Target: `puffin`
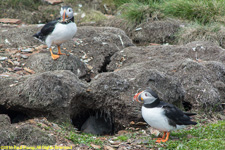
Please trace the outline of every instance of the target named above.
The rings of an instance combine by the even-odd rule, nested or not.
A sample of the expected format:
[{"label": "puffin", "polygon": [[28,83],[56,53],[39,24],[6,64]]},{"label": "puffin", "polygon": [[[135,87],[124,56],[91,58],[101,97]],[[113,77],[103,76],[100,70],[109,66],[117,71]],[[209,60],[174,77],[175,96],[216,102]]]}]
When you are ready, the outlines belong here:
[{"label": "puffin", "polygon": [[142,108],[141,110],[143,119],[152,127],[160,131],[164,132],[162,138],[157,138],[156,141],[157,143],[164,142],[168,141],[169,137],[171,131],[181,129],[186,127],[189,125],[196,125],[197,123],[191,120],[190,116],[196,115],[196,113],[189,113],[181,111],[180,109],[171,104],[161,101],[158,96],[151,88],[147,88],[147,89],[143,91],[136,94],[133,98],[133,100],[135,100],[138,102],[143,103]]},{"label": "puffin", "polygon": [[[71,7],[67,6],[62,6],[60,11],[60,15],[61,17],[46,24],[43,27],[40,31],[33,35],[36,38],[42,42],[46,43],[50,51],[52,59],[54,59],[54,60],[59,58],[59,55],[66,55],[63,53],[61,53],[60,47],[62,43],[63,43],[73,38],[77,31],[77,27],[75,23],[74,22],[74,15],[73,10]],[[57,45],[58,49],[58,51],[57,55],[55,54],[53,54],[51,46],[53,44]]]}]

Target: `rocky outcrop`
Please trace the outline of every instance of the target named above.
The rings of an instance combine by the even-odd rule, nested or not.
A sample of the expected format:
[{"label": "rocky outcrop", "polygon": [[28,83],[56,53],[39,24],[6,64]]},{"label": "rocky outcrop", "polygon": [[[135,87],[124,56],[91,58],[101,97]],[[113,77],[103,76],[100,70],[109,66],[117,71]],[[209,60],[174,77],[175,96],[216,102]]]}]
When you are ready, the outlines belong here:
[{"label": "rocky outcrop", "polygon": [[170,19],[172,20],[164,20],[149,22],[144,23],[136,27],[136,29],[132,32],[132,36],[131,37],[134,42],[138,44],[144,45],[148,45],[150,43],[157,43],[161,44],[168,43],[174,43],[175,39],[175,34],[179,29],[181,25],[181,24],[179,21]]},{"label": "rocky outcrop", "polygon": [[112,55],[117,52],[120,51],[126,47],[133,46],[132,42],[123,30],[117,28],[109,27],[91,27],[86,26],[88,27],[82,27],[78,28],[78,31],[73,40],[76,42],[72,44],[71,41],[66,44],[69,44],[64,46],[72,50],[71,54],[72,53],[77,56],[81,57],[82,61],[90,65],[89,68],[90,68],[94,71],[93,72],[95,75],[102,72],[107,72],[106,67],[109,62]]},{"label": "rocky outcrop", "polygon": [[18,126],[14,125],[8,127],[2,128],[1,126],[0,135],[0,144],[6,146],[19,145],[23,145],[21,144],[26,143],[26,145],[54,145],[56,142],[55,136],[49,135],[40,129],[31,125],[24,124],[26,125],[22,125]]},{"label": "rocky outcrop", "polygon": [[88,74],[88,69],[84,63],[78,58],[77,57],[72,55],[66,56],[62,55],[57,61],[54,61],[51,57],[49,52],[45,52],[47,53],[40,53],[33,55],[30,56],[26,62],[26,67],[27,67],[33,70],[38,73],[47,72],[47,71],[64,70],[69,70],[74,73],[74,74],[80,78],[85,78]]},{"label": "rocky outcrop", "polygon": [[[80,27],[75,37],[63,45],[63,49],[69,56],[62,56],[57,60],[52,60],[48,51],[44,48],[38,49],[34,47],[35,51],[29,52],[29,59],[17,57],[17,53],[23,53],[10,47],[16,46],[13,38],[18,41],[19,36],[15,35],[10,42],[12,43],[7,51],[10,59],[1,61],[2,72],[8,74],[0,74],[0,113],[8,114],[12,123],[17,123],[35,117],[44,116],[51,120],[55,120],[59,122],[72,122],[73,125],[80,130],[98,134],[100,135],[105,133],[110,134],[129,125],[130,121],[141,121],[140,105],[132,101],[134,94],[150,86],[159,96],[164,101],[175,104],[182,109],[188,110],[195,109],[195,111],[202,109],[207,112],[214,111],[220,111],[225,98],[224,92],[225,78],[225,50],[213,43],[197,41],[184,45],[165,45],[141,47],[134,46],[131,41],[122,30],[110,27]],[[26,45],[31,45],[35,43],[32,39],[28,40],[22,33],[19,44]],[[23,71],[28,69],[32,70],[21,75],[14,67],[16,61],[22,61],[17,66]],[[21,30],[35,33],[35,26],[21,29]],[[13,29],[7,35],[12,35],[17,29]],[[105,126],[113,129],[105,130]],[[96,127],[99,131],[95,130]]]},{"label": "rocky outcrop", "polygon": [[[76,95],[79,95],[85,92],[86,84],[81,81],[77,76],[70,71],[63,70],[61,71],[54,71],[37,74],[27,77],[21,81],[14,84],[5,84],[2,88],[1,93],[2,95],[0,99],[0,105],[8,106],[12,110],[21,111],[28,116],[28,118],[36,116],[45,116],[49,118],[63,121],[70,120],[70,109],[72,101]],[[6,83],[10,81],[5,80]]]},{"label": "rocky outcrop", "polygon": [[[224,62],[225,50],[218,46],[212,43],[208,42],[193,42],[186,45],[178,46],[160,46],[138,47],[133,47],[127,48],[122,51],[117,53],[113,56],[111,61],[108,67],[108,70],[123,70],[128,68],[131,66],[136,66],[136,69],[143,73],[150,69],[155,69],[155,72],[162,72],[174,80],[181,84],[185,92],[184,99],[182,100],[186,101],[199,108],[213,108],[217,110],[221,110],[221,103],[224,102],[224,97],[222,85],[224,85],[224,78],[225,70]],[[162,90],[164,86],[168,86],[165,82],[160,89]],[[143,76],[140,76],[140,80],[143,81],[144,80]],[[165,95],[165,91],[161,94]]]}]

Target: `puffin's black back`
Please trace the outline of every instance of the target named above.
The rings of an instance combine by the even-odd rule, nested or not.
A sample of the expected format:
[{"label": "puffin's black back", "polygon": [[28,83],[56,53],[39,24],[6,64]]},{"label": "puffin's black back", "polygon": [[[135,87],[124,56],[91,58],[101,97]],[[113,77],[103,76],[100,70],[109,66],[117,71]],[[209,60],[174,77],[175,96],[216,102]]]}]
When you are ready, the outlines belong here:
[{"label": "puffin's black back", "polygon": [[53,31],[55,27],[55,26],[60,18],[59,19],[52,21],[44,25],[45,26],[41,29],[42,30],[37,33],[33,35],[35,37],[43,41],[45,41],[46,37],[53,32]]},{"label": "puffin's black back", "polygon": [[162,107],[164,110],[165,115],[168,119],[169,123],[171,126],[182,125],[196,125],[197,123],[193,121],[190,120],[192,119],[188,116],[195,115],[194,113],[187,113],[187,115],[179,109],[178,108],[171,104],[166,103],[161,101],[159,105],[156,107]]}]

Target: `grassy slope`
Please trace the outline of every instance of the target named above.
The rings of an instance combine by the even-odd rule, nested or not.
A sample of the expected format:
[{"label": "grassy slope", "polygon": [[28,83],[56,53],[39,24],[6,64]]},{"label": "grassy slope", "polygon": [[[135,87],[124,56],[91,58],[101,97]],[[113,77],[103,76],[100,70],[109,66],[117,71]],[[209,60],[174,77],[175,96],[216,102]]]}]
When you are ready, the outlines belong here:
[{"label": "grassy slope", "polygon": [[[216,150],[220,150],[224,149],[225,141],[224,142],[225,136],[225,120],[221,120],[216,123],[211,123],[206,124],[204,123],[200,123],[196,126],[192,126],[191,129],[185,129],[177,131],[172,132],[169,140],[165,143],[156,144],[154,139],[153,141],[154,136],[149,136],[149,134],[145,134],[143,130],[134,131],[126,130],[128,131],[124,134],[112,136],[95,136],[88,134],[78,134],[77,132],[71,131],[70,132],[66,131],[67,133],[65,137],[70,140],[74,142],[74,144],[83,144],[88,146],[91,147],[91,144],[99,145],[103,148],[104,145],[109,145],[108,141],[113,139],[115,141],[124,143],[128,145],[130,145],[126,143],[133,143],[136,141],[142,139],[140,140],[146,141],[136,144],[142,146],[142,148],[165,149],[201,149],[208,150],[212,149]],[[176,137],[176,139],[173,138]]]},{"label": "grassy slope", "polygon": [[177,44],[185,44],[191,41],[200,40],[208,40],[216,42],[222,46],[225,46],[221,43],[225,34],[223,31],[224,30],[225,16],[225,0],[121,0],[123,1],[118,0],[114,0],[115,5],[118,6],[121,12],[121,16],[127,20],[132,24],[136,26],[144,22],[148,22],[150,20],[156,20],[166,18],[168,17],[180,19],[185,21],[185,27],[180,29],[180,30],[176,37]]}]

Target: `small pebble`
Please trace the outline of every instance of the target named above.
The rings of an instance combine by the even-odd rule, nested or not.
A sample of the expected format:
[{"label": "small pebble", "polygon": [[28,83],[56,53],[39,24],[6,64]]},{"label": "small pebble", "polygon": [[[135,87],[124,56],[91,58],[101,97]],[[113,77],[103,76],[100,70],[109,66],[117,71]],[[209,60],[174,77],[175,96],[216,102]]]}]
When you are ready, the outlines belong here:
[{"label": "small pebble", "polygon": [[13,61],[13,63],[17,66],[19,66],[21,64],[17,61]]},{"label": "small pebble", "polygon": [[22,70],[22,68],[20,67],[16,67],[12,70],[17,71]]},{"label": "small pebble", "polygon": [[20,56],[25,59],[29,58],[27,57],[29,56],[21,54]]},{"label": "small pebble", "polygon": [[9,59],[6,57],[0,57],[0,61],[3,61]]},{"label": "small pebble", "polygon": [[22,52],[26,52],[31,53],[33,52],[33,48],[29,48],[21,50]]}]

